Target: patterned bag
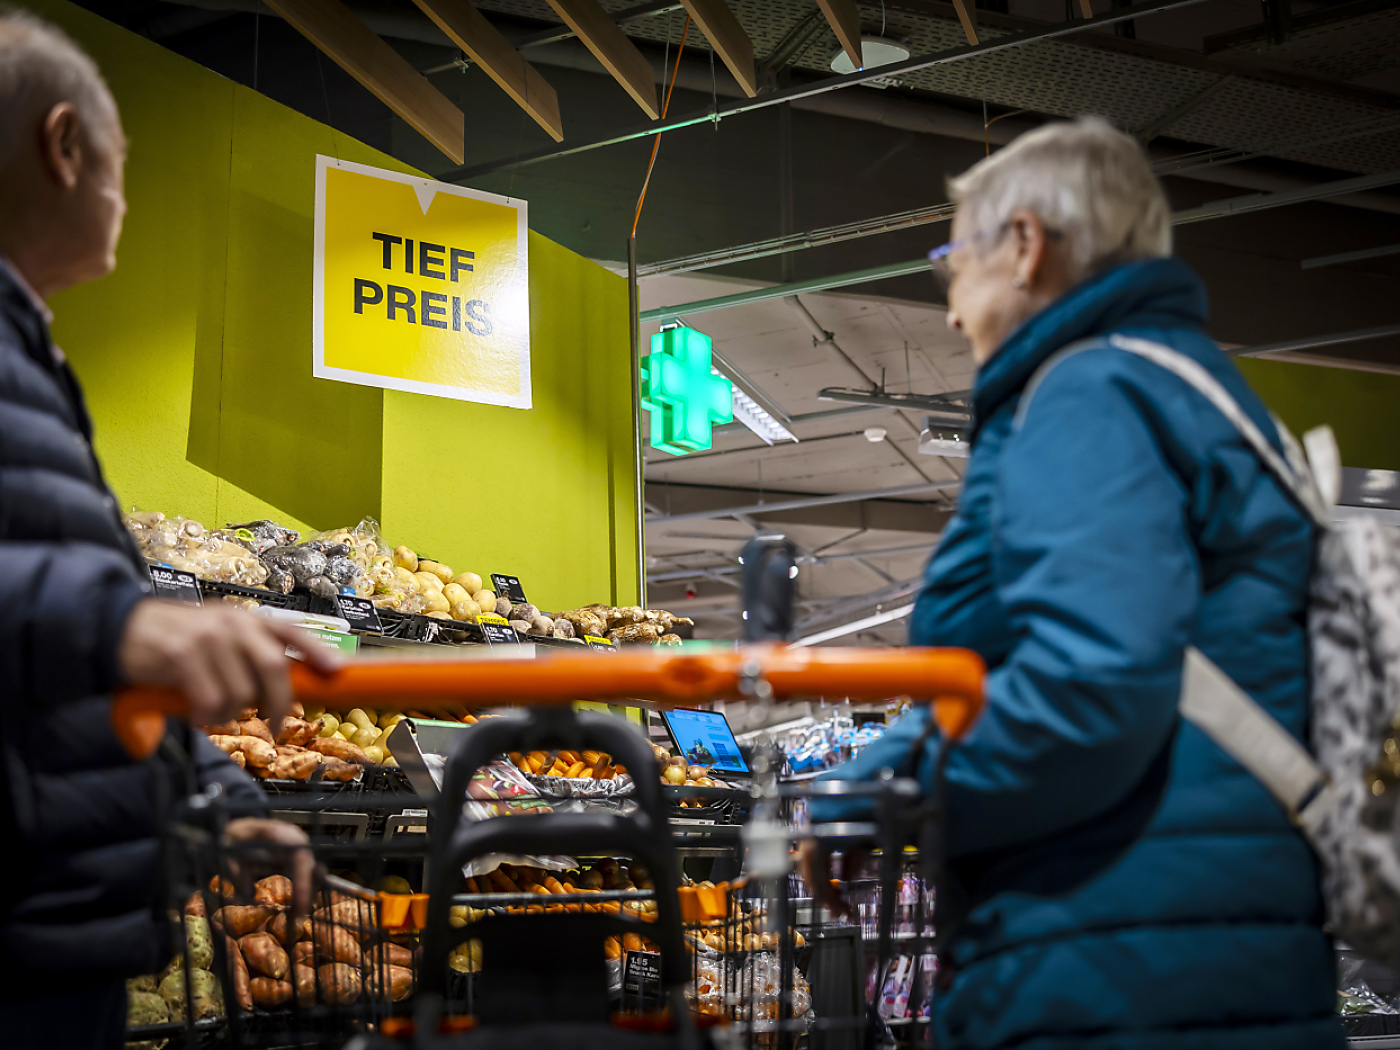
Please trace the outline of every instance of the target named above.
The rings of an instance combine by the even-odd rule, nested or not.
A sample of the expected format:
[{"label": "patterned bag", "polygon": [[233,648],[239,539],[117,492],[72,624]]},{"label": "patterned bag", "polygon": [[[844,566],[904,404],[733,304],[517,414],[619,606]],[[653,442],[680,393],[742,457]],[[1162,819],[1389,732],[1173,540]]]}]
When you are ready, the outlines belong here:
[{"label": "patterned bag", "polygon": [[[1231,395],[1199,363],[1163,345],[1114,334],[1107,342],[1175,373],[1213,403],[1239,431],[1274,476],[1316,522],[1318,533],[1308,612],[1312,706],[1312,754],[1194,646],[1187,652],[1180,711],[1273,792],[1314,848],[1323,866],[1323,889],[1331,931],[1353,949],[1391,966],[1400,964],[1400,700],[1400,532],[1368,516],[1333,522],[1330,508],[1341,483],[1339,461],[1331,430],[1324,427],[1306,434],[1307,460],[1282,423],[1275,421],[1286,454],[1281,457]],[[1067,347],[1045,363],[1029,385],[1022,410],[1042,375],[1066,355],[1102,342]]]}]

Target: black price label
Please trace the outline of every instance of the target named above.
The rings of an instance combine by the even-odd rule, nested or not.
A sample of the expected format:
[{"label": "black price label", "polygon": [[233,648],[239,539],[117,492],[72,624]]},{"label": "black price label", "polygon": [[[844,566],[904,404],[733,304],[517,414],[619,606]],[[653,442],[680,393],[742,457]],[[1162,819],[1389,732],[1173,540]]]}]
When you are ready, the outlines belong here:
[{"label": "black price label", "polygon": [[520,644],[520,638],[517,632],[505,618],[493,614],[478,616],[478,625],[482,631],[487,644]]},{"label": "black price label", "polygon": [[624,993],[646,999],[652,998],[659,999],[661,994],[661,956],[655,953],[640,951],[629,951],[625,953],[623,984]]},{"label": "black price label", "polygon": [[382,632],[382,625],[377,609],[370,600],[353,595],[340,594],[335,597],[341,615],[349,624],[352,630],[363,631]]},{"label": "black price label", "polygon": [[509,598],[513,604],[521,604],[527,602],[520,580],[516,577],[507,575],[492,573],[491,578],[496,594]]},{"label": "black price label", "polygon": [[597,651],[601,651],[616,652],[618,647],[606,639],[590,635],[585,635],[584,640],[588,648]]},{"label": "black price label", "polygon": [[192,573],[157,565],[148,566],[154,592],[158,597],[185,602],[202,607],[202,597],[197,577]]}]

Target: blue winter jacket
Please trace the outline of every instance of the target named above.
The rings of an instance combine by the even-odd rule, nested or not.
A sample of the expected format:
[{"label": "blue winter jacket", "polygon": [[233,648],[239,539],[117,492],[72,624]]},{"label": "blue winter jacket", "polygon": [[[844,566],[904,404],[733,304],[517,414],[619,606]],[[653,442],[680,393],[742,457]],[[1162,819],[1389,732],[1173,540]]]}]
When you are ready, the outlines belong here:
[{"label": "blue winter jacket", "polygon": [[[1207,367],[1270,437],[1277,435],[1264,406],[1204,331],[1205,289],[1184,263],[1167,258],[1122,265],[1090,278],[1016,330],[976,378],[974,446],[960,503],[929,565],[912,619],[912,643],[972,647],[989,663],[986,711],[947,763],[950,928],[933,1025],[938,1047],[1316,1050],[1346,1045],[1336,1021],[1333,950],[1323,929],[1317,874],[1309,848],[1262,785],[1176,713],[1184,649],[1195,644],[1298,736],[1308,715],[1304,610],[1313,528],[1221,414],[1181,379],[1130,353],[1103,346],[1068,356],[1050,370],[1018,417],[1024,386],[1045,359],[1071,342],[1120,332],[1165,343]],[[930,783],[937,740],[910,754],[927,720],[919,711],[832,776],[861,780],[887,767]],[[853,799],[813,807],[816,820],[852,815]]]}]

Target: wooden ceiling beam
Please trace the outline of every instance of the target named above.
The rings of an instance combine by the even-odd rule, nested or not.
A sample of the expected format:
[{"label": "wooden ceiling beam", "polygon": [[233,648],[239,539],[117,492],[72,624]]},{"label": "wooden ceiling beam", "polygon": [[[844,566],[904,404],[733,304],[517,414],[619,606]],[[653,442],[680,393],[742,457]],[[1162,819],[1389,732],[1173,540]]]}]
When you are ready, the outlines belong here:
[{"label": "wooden ceiling beam", "polygon": [[863,68],[863,49],[861,43],[860,16],[855,0],[817,0],[818,5],[854,68],[858,70]]},{"label": "wooden ceiling beam", "polygon": [[646,58],[596,0],[548,0],[551,7],[649,117],[656,119],[660,116],[653,70]]},{"label": "wooden ceiling beam", "polygon": [[968,44],[972,46],[976,46],[980,43],[977,31],[977,9],[975,5],[975,0],[952,0],[957,17],[962,27]]},{"label": "wooden ceiling beam", "polygon": [[724,0],[681,0],[684,8],[721,58],[747,96],[751,98],[757,96],[758,88],[752,43]]},{"label": "wooden ceiling beam", "polygon": [[469,0],[414,0],[415,4],[500,87],[557,142],[563,141],[563,130],[556,92]]},{"label": "wooden ceiling beam", "polygon": [[458,165],[464,161],[464,113],[338,0],[267,0],[268,6]]}]

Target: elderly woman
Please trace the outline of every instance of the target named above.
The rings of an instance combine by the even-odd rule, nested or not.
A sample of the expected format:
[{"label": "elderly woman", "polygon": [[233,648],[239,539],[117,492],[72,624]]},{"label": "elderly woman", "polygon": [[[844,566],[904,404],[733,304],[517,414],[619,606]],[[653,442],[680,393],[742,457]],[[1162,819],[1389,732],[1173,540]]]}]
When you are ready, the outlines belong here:
[{"label": "elderly woman", "polygon": [[[1304,606],[1313,537],[1311,525],[1220,412],[1178,376],[1105,340],[1120,333],[1166,344],[1208,369],[1277,445],[1277,431],[1265,408],[1205,331],[1206,295],[1199,278],[1170,254],[1169,208],[1138,145],[1097,118],[1037,129],[950,182],[957,209],[950,245],[936,253],[948,293],[948,324],[968,338],[977,365],[973,450],[959,507],[929,565],[912,618],[912,643],[974,648],[988,663],[985,713],[946,765],[948,875],[938,918],[947,937],[934,1009],[935,1046],[958,1047],[1315,1050],[1346,1045],[1334,1019],[1334,967],[1311,851],[1265,788],[1177,712],[1184,650],[1195,645],[1300,737],[1308,716]],[[920,711],[832,776],[860,780],[889,769],[930,782],[940,744]],[[853,815],[855,800],[835,799],[813,808],[814,821]]]}]

